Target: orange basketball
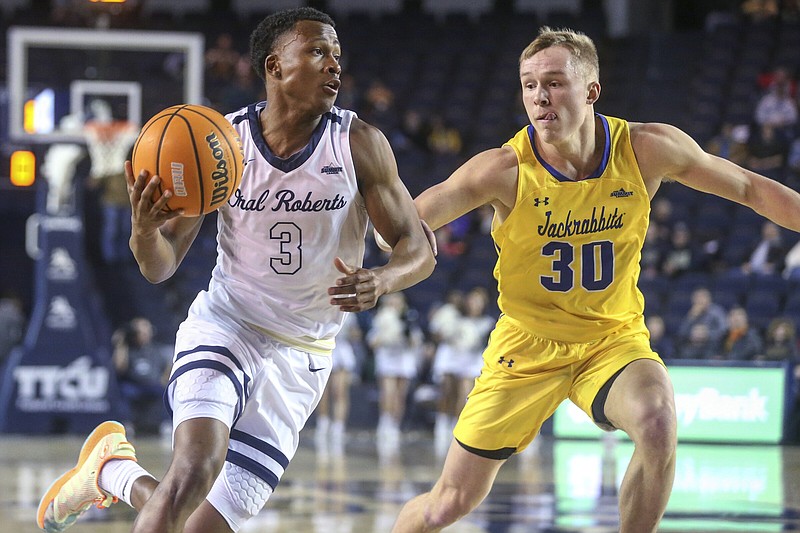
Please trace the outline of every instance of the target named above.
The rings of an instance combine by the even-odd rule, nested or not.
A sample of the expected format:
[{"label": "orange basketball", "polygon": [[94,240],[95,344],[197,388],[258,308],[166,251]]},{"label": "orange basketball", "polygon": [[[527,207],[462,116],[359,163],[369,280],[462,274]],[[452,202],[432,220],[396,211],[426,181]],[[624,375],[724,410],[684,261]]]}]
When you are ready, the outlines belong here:
[{"label": "orange basketball", "polygon": [[165,190],[170,189],[175,193],[166,206],[167,210],[184,209],[185,216],[198,216],[209,213],[219,208],[239,186],[243,170],[243,154],[239,135],[222,114],[210,108],[199,105],[176,105],[159,112],[144,125],[133,147],[132,163],[135,174],[143,169],[161,177],[162,182],[152,201],[159,199]]}]

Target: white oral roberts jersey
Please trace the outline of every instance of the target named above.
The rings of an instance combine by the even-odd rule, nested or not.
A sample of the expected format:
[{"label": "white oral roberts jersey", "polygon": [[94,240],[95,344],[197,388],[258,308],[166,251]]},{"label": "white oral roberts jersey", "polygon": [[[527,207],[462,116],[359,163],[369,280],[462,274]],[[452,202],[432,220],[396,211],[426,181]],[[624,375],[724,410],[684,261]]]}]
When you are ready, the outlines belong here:
[{"label": "white oral roberts jersey", "polygon": [[355,113],[335,107],[325,114],[307,146],[285,160],[274,155],[263,139],[259,116],[266,103],[261,102],[227,115],[241,137],[246,165],[240,187],[218,212],[217,261],[207,293],[200,293],[194,305],[219,310],[263,330],[290,344],[313,351],[330,351],[345,315],[331,304],[327,291],[342,274],[334,267],[334,257],[341,257],[347,265],[362,266],[368,218],[363,199],[359,192],[350,148],[349,131]]}]

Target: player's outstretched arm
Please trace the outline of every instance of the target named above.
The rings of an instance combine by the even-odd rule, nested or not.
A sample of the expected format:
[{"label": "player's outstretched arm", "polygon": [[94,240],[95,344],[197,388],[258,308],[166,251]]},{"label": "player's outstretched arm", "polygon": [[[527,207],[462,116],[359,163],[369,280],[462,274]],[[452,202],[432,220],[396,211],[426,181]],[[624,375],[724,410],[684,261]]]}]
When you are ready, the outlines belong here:
[{"label": "player's outstretched arm", "polygon": [[800,194],[776,181],[741,167],[727,160],[706,152],[688,135],[679,129],[668,125],[651,123],[647,124],[631,124],[631,138],[640,168],[652,197],[662,177],[674,180],[694,189],[716,195],[749,207],[779,225],[795,231],[800,231]]},{"label": "player's outstretched arm", "polygon": [[502,219],[512,209],[516,201],[517,173],[518,159],[511,148],[495,148],[477,154],[455,171],[444,181],[427,189],[414,200],[419,215],[434,230],[483,205],[491,204],[499,215]]},{"label": "player's outstretched arm", "polygon": [[[455,171],[446,180],[431,187],[419,195],[414,202],[420,218],[427,226],[426,230],[435,230],[471,211],[483,205],[491,205],[502,222],[515,204],[518,172],[518,163],[517,156],[511,148],[495,148],[480,153],[474,156]],[[385,251],[390,251],[391,247],[376,228],[375,239],[379,247]]]},{"label": "player's outstretched arm", "polygon": [[145,170],[134,177],[131,161],[125,161],[125,171],[132,211],[132,230],[129,244],[143,276],[152,283],[159,283],[169,278],[176,270],[197,235],[204,217],[183,217],[181,211],[166,212],[162,210],[173,193],[168,189],[156,202],[152,201],[153,194],[158,186],[160,179],[156,176],[151,177]]},{"label": "player's outstretched arm", "polygon": [[435,263],[432,247],[426,236],[409,193],[399,176],[394,155],[386,137],[377,129],[357,119],[353,122],[351,133],[351,144],[356,173],[369,217],[375,227],[394,249],[385,265],[371,269],[356,268],[351,265],[335,264],[343,275],[336,282],[336,286],[329,289],[333,304],[345,311],[360,311],[373,307],[380,295],[402,290],[427,278],[433,270]]}]

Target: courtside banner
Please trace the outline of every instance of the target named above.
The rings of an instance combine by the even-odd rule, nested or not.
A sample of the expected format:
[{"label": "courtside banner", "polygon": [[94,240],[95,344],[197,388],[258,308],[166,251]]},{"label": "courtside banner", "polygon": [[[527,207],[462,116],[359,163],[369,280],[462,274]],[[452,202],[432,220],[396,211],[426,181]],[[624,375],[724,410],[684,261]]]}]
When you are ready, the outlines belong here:
[{"label": "courtside banner", "polygon": [[[684,363],[669,364],[669,372],[674,385],[678,427],[679,441],[769,443],[778,443],[782,440],[788,399],[790,373],[785,365],[769,364],[758,364],[730,366],[719,364],[706,365]],[[554,415],[553,434],[559,437],[596,438],[602,433],[581,410],[569,401],[564,401]]]},{"label": "courtside banner", "polygon": [[[782,471],[782,447],[769,445],[715,444],[688,443],[681,445],[676,460],[676,475],[665,517],[661,525],[665,531],[739,531],[751,533],[763,531],[783,531],[783,526],[778,519],[784,511],[784,483]],[[598,440],[556,440],[553,446],[553,458],[556,525],[576,530],[617,520],[618,514],[616,495],[633,453],[633,444],[626,440],[612,447]],[[717,510],[713,513],[708,512],[710,504]],[[753,515],[754,521],[748,521],[748,515]],[[735,527],[741,521],[743,526]]]},{"label": "courtside banner", "polygon": [[59,207],[60,211],[54,214],[46,208],[46,184],[40,182],[38,213],[29,218],[29,230],[35,238],[35,246],[30,246],[36,261],[33,311],[23,343],[12,351],[0,380],[0,432],[25,434],[86,433],[102,421],[118,416],[121,403],[109,348],[110,330],[105,315],[96,303],[98,298],[91,280],[91,266],[85,256],[84,230],[79,201]]}]

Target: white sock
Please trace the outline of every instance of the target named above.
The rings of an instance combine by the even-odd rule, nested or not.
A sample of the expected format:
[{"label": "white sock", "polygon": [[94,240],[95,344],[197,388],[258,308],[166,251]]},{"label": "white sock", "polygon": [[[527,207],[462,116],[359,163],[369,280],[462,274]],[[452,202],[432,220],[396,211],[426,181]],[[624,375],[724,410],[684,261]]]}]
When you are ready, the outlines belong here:
[{"label": "white sock", "polygon": [[125,502],[132,507],[131,498],[132,487],[135,481],[142,476],[147,476],[154,477],[139,465],[136,461],[128,459],[110,459],[103,466],[98,476],[98,485],[101,489]]}]

